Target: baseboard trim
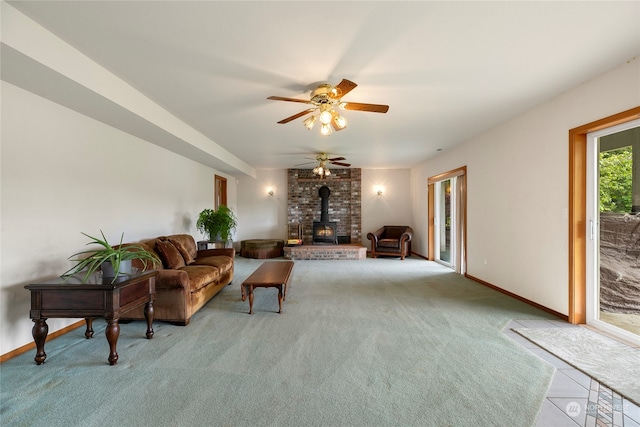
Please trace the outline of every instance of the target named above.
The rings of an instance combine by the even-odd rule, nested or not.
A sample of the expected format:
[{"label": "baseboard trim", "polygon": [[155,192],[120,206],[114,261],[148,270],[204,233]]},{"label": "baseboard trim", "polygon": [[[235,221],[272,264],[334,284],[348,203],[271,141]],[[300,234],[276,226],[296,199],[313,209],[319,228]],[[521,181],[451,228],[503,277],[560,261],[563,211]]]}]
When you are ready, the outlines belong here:
[{"label": "baseboard trim", "polygon": [[[31,342],[11,351],[0,356],[0,364],[15,357],[27,352],[36,349],[35,342]],[[83,326],[86,324],[84,319],[72,324],[59,330],[47,335],[46,342],[47,342],[58,337]]]},{"label": "baseboard trim", "polygon": [[420,258],[427,260],[429,260],[429,258],[419,253],[412,251],[411,250],[411,255],[414,255]]},{"label": "baseboard trim", "polygon": [[478,283],[493,289],[518,300],[555,316],[563,320],[568,322],[568,316],[534,302],[518,295],[494,285],[490,283],[478,278],[468,274],[465,274],[465,278],[466,277]]}]

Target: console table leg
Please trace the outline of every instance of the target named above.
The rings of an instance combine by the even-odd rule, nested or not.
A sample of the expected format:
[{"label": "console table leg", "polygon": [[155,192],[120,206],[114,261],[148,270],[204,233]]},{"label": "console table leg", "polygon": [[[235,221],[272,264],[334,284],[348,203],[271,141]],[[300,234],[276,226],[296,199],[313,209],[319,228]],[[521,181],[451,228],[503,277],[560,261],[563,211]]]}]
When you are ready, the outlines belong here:
[{"label": "console table leg", "polygon": [[278,313],[281,314],[282,312],[283,291],[283,286],[281,285],[279,286],[278,287],[278,297],[279,309]]},{"label": "console table leg", "polygon": [[248,292],[249,300],[250,307],[249,314],[253,314],[252,307],[253,307],[254,295],[254,291],[253,286],[249,286]]},{"label": "console table leg", "polygon": [[32,329],[32,333],[37,350],[36,355],[34,359],[37,365],[40,365],[44,363],[47,356],[44,350],[44,346],[48,332],[48,326],[46,322],[47,318],[42,318],[38,319],[33,319],[34,325]]},{"label": "console table leg", "polygon": [[153,323],[154,309],[152,300],[151,302],[150,300],[147,304],[145,304],[144,314],[147,324],[146,338],[150,339],[154,336]]},{"label": "console table leg", "polygon": [[86,326],[85,337],[88,339],[92,338],[94,333],[94,331],[92,327],[93,319],[94,318],[85,318]]},{"label": "console table leg", "polygon": [[110,349],[110,353],[108,359],[110,365],[115,365],[118,359],[118,355],[116,350],[118,337],[120,332],[120,327],[117,319],[107,319],[107,326],[105,332],[106,337],[109,344]]}]

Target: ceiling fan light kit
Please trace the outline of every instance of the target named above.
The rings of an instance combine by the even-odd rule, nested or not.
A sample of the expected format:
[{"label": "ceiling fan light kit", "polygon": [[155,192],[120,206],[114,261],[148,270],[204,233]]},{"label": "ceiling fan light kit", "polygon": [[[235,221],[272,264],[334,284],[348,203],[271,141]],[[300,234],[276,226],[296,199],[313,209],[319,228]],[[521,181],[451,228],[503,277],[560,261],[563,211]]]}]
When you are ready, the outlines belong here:
[{"label": "ceiling fan light kit", "polygon": [[331,171],[325,166],[323,168],[322,164],[321,166],[318,166],[313,169],[313,173],[317,175],[321,178],[327,177],[331,175]]},{"label": "ceiling fan light kit", "polygon": [[303,121],[303,125],[309,130],[311,130],[312,129],[314,125],[316,120],[316,116],[311,116],[309,117]]},{"label": "ceiling fan light kit", "polygon": [[[318,175],[320,179],[330,176],[332,173],[328,165],[330,164],[350,168],[351,164],[342,162],[343,160],[347,160],[343,157],[339,157],[329,158],[328,154],[324,153],[316,154],[315,161],[318,165],[312,169],[313,175]],[[295,166],[301,166],[310,163],[315,163],[313,162],[306,162]]]},{"label": "ceiling fan light kit", "polygon": [[339,131],[345,129],[347,125],[347,120],[335,110],[336,107],[345,110],[353,110],[384,113],[388,112],[388,105],[343,102],[341,98],[356,87],[356,83],[343,79],[338,85],[334,87],[329,84],[322,84],[312,91],[309,101],[300,99],[275,96],[271,96],[266,99],[311,104],[315,106],[277,122],[280,124],[284,124],[311,113],[319,113],[311,116],[304,120],[303,124],[308,130],[312,129],[317,119],[322,123],[320,133],[324,135],[329,135],[334,131]]}]

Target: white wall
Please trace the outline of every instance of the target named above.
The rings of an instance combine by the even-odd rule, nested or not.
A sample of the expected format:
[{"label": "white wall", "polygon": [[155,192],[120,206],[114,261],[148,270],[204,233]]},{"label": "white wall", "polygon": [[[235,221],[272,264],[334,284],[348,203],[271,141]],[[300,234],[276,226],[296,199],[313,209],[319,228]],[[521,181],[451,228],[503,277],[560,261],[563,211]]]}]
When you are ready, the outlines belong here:
[{"label": "white wall", "polygon": [[468,166],[468,221],[467,272],[471,275],[563,314],[568,315],[568,221],[566,214],[568,207],[568,133],[571,129],[640,105],[640,61],[632,60],[589,82],[585,83],[474,139],[412,169],[411,173],[413,225],[416,235],[414,250],[426,255],[428,234],[425,213],[427,205],[427,178],[464,165]]},{"label": "white wall", "polygon": [[[412,225],[410,195],[410,169],[362,169],[362,243],[370,249],[370,241],[366,238],[367,233],[375,230],[384,225]],[[382,188],[383,194],[378,197],[377,192],[378,187]]]},{"label": "white wall", "polygon": [[[236,250],[239,250],[239,241],[249,239],[287,239],[287,169],[272,170],[258,169],[256,173],[256,179],[246,176],[239,178],[238,183],[238,221],[239,225],[236,235],[235,244]],[[268,195],[268,188],[272,188],[274,192],[273,196]]]},{"label": "white wall", "polygon": [[[124,231],[125,242],[172,233],[188,233],[199,239],[195,226],[198,212],[207,207],[212,207],[214,175],[219,172],[132,136],[2,81],[1,177],[0,308],[0,355],[32,342],[29,292],[24,289],[24,285],[59,275],[73,264],[66,259],[72,254],[85,248],[86,239],[80,232],[96,235],[102,228],[110,242],[116,242]],[[49,319],[50,334],[79,319]],[[229,179],[229,204],[233,209],[237,201],[235,179]]]}]

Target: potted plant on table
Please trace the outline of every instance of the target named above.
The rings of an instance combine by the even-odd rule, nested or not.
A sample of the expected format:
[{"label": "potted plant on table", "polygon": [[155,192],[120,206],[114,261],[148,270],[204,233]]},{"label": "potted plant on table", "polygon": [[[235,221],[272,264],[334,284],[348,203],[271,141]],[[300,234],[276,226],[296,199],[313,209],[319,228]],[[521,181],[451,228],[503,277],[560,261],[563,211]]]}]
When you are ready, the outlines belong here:
[{"label": "potted plant on table", "polygon": [[[150,263],[152,267],[156,264],[162,264],[157,255],[153,252],[145,250],[142,246],[133,244],[124,246],[122,245],[124,234],[122,234],[119,245],[112,247],[108,242],[101,230],[102,239],[96,238],[84,233],[81,233],[92,240],[86,245],[97,244],[103,248],[98,249],[83,251],[72,255],[69,259],[78,263],[61,276],[66,277],[83,272],[85,272],[82,282],[84,283],[92,274],[101,269],[105,278],[113,278],[111,283],[115,282],[116,278],[120,275],[124,275],[131,274],[131,261],[135,259],[141,260],[143,267],[143,272],[147,267],[147,263]],[[80,258],[71,258],[81,256]]]},{"label": "potted plant on table", "polygon": [[237,224],[237,219],[233,211],[225,205],[220,205],[217,210],[209,209],[204,209],[199,215],[196,225],[198,230],[207,236],[210,242],[221,241],[226,245],[231,239],[232,233],[236,230]]}]

